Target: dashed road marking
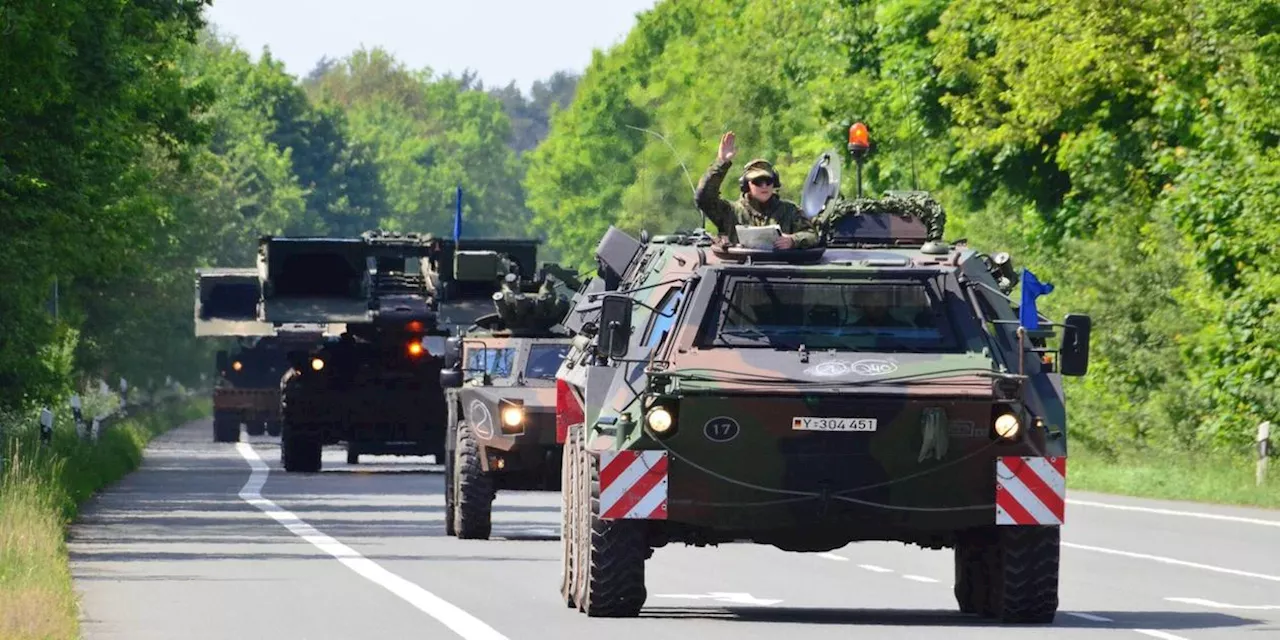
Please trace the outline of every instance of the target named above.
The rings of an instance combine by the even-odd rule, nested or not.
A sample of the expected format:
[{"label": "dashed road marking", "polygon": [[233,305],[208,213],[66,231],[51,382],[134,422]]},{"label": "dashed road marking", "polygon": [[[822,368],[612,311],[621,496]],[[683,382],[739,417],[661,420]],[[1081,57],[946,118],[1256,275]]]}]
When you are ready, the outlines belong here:
[{"label": "dashed road marking", "polygon": [[1280,605],[1240,605],[1216,602],[1212,600],[1196,598],[1174,597],[1169,597],[1164,600],[1181,603],[1196,605],[1212,608],[1239,610],[1256,610],[1260,611],[1269,610],[1280,610]]},{"label": "dashed road marking", "polygon": [[891,573],[894,572],[890,569],[874,565],[866,564],[860,564],[859,567],[866,570],[879,573]]},{"label": "dashed road marking", "polygon": [[845,557],[838,555],[834,553],[822,553],[818,556],[827,559],[837,561],[842,561],[846,562],[850,560]]},{"label": "dashed road marking", "polygon": [[1193,568],[1220,573],[1276,582],[1280,582],[1280,576],[1269,575],[1209,565],[1160,556],[1118,550],[1072,543],[1062,542],[1061,546],[1070,548],[1126,557],[1149,560],[1171,565]]},{"label": "dashed road marking", "polygon": [[1186,638],[1162,631],[1146,629],[1134,629],[1137,633],[1164,640],[1187,640]]},{"label": "dashed road marking", "polygon": [[1250,524],[1280,528],[1280,520],[1271,520],[1265,519],[1187,511],[1159,508],[1131,506],[1083,500],[1068,499],[1067,504],[1125,511],[1129,511],[1165,515]]},{"label": "dashed road marking", "polygon": [[1087,613],[1079,612],[1063,612],[1067,615],[1086,620],[1094,622],[1107,623],[1112,623],[1115,621],[1105,617]]},{"label": "dashed road marking", "polygon": [[913,575],[908,574],[902,576],[903,578],[914,581],[918,582],[929,583],[938,583],[939,581],[933,578],[923,576]]},{"label": "dashed road marking", "polygon": [[322,533],[292,513],[260,495],[269,474],[269,468],[249,443],[239,442],[235,447],[251,467],[251,474],[239,494],[240,498],[257,508],[302,539],[335,558],[341,563],[372,582],[384,588],[440,622],[466,640],[508,640],[504,636],[480,620],[460,608],[364,557],[353,549]]}]

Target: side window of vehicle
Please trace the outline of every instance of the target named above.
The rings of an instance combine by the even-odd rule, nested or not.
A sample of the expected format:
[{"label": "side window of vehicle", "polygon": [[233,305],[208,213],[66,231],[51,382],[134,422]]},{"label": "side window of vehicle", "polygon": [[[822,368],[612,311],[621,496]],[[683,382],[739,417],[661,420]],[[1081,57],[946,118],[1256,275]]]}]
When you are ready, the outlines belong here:
[{"label": "side window of vehicle", "polygon": [[660,311],[652,314],[642,345],[646,347],[653,347],[659,343],[665,331],[669,330],[674,324],[677,310],[684,294],[683,288],[679,286],[673,286],[664,295],[657,306]]}]

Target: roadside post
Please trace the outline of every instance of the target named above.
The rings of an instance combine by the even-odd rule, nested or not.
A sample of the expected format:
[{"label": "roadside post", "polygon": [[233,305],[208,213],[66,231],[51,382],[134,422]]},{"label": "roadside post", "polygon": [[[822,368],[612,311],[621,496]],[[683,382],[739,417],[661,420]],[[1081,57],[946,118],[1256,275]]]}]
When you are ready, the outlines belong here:
[{"label": "roadside post", "polygon": [[85,431],[85,425],[82,412],[82,401],[79,394],[73,394],[70,399],[70,404],[72,411],[77,434],[83,439],[87,434]]},{"label": "roadside post", "polygon": [[1257,486],[1263,486],[1266,481],[1267,470],[1270,454],[1270,433],[1271,423],[1268,421],[1264,421],[1258,425],[1257,440],[1256,438],[1258,456],[1256,474],[1256,482]]},{"label": "roadside post", "polygon": [[40,440],[42,446],[47,446],[51,440],[54,422],[54,413],[46,407],[41,410],[39,421],[40,429]]}]

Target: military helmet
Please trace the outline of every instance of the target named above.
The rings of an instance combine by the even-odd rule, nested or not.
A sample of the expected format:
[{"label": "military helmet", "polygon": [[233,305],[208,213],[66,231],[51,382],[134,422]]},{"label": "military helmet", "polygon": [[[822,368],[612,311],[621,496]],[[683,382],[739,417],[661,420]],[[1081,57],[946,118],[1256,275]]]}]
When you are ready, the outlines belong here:
[{"label": "military helmet", "polygon": [[762,176],[772,177],[775,188],[780,188],[781,184],[779,176],[771,163],[761,157],[750,161],[744,166],[742,175],[739,179],[739,187],[744,194],[748,191],[748,183],[755,178]]}]

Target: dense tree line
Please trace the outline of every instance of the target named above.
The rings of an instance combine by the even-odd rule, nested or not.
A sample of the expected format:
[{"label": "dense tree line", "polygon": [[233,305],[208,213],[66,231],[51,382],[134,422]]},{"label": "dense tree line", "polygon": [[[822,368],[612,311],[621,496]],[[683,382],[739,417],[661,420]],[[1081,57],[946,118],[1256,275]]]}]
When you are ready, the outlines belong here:
[{"label": "dense tree line", "polygon": [[167,376],[192,385],[211,361],[211,345],[192,338],[194,270],[202,266],[252,266],[261,234],[351,235],[377,227],[449,234],[456,185],[463,185],[468,235],[528,232],[518,151],[541,133],[554,94],[564,100],[566,78],[553,77],[528,100],[505,91],[491,94],[472,80],[411,70],[377,48],[325,62],[304,80],[292,77],[268,53],[253,55],[213,31],[202,19],[207,0],[125,3],[94,0],[48,3],[17,0],[0,6],[0,74],[7,84],[0,94],[0,224],[4,230],[0,270],[0,409],[54,400],[87,378],[128,379],[135,390],[162,383]]},{"label": "dense tree line", "polygon": [[1121,2],[1000,0],[724,0],[665,0],[644,14],[623,43],[593,58],[571,106],[555,115],[547,138],[531,155],[526,184],[537,227],[567,258],[586,267],[593,244],[609,224],[658,232],[699,224],[688,184],[712,161],[720,133],[737,131],[741,160],[758,155],[777,160],[785,185],[798,185],[818,151],[843,148],[844,133],[854,119],[868,122],[878,148],[865,178],[872,192],[916,187],[933,191],[948,209],[948,235],[990,249],[1006,249],[1058,288],[1041,303],[1048,313],[1092,313],[1097,326],[1092,374],[1068,389],[1074,433],[1102,450],[1131,445],[1243,451],[1258,421],[1280,417],[1280,261],[1268,254],[1280,239],[1280,113],[1273,106],[1280,92],[1280,6],[1269,0],[1138,0]]}]

